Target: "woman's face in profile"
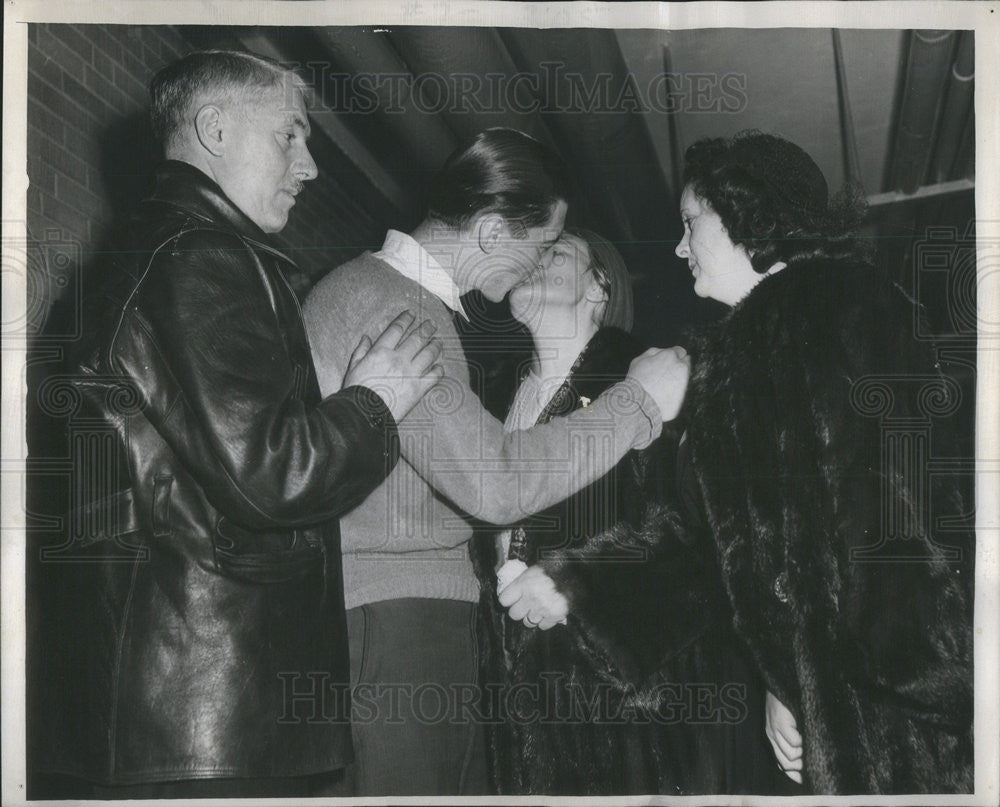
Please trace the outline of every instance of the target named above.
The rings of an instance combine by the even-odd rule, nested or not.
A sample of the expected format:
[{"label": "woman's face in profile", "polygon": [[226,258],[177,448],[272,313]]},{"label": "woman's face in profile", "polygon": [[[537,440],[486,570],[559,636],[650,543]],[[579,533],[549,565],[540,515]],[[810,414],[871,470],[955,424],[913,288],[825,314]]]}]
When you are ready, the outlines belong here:
[{"label": "woman's face in profile", "polygon": [[589,270],[590,257],[588,245],[584,240],[574,235],[565,233],[542,256],[536,271],[523,282],[510,291],[510,304],[512,313],[517,320],[530,327],[532,322],[537,322],[543,311],[550,315],[558,309],[571,311],[581,304],[595,280]]},{"label": "woman's face in profile", "polygon": [[743,247],[732,242],[719,216],[704,199],[696,194],[691,187],[686,186],[681,198],[680,212],[684,227],[684,236],[674,251],[677,256],[687,260],[689,268],[694,278],[694,292],[700,296],[714,299],[731,306],[739,302],[762,278],[753,268],[747,252]]}]

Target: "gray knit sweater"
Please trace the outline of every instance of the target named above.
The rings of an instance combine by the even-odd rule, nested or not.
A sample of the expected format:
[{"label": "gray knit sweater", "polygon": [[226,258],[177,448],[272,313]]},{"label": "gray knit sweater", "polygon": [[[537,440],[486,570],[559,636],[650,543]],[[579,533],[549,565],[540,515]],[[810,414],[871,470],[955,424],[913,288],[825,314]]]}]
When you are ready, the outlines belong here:
[{"label": "gray knit sweater", "polygon": [[[629,450],[646,446],[660,434],[660,411],[642,387],[629,379],[616,385],[585,409],[528,430],[505,435],[502,424],[486,412],[469,385],[470,372],[449,310],[441,300],[368,252],[328,273],[310,293],[304,307],[304,317],[322,394],[338,391],[350,356],[363,334],[375,339],[401,310],[406,309],[437,324],[437,336],[442,340],[444,377],[399,425],[401,459],[391,474],[362,504],[341,519],[341,528],[346,607],[353,608],[369,602],[408,597],[478,601],[478,587],[465,546],[472,533],[468,515],[496,524],[514,523],[561,500],[603,474]],[[385,397],[392,390],[376,390]]]}]

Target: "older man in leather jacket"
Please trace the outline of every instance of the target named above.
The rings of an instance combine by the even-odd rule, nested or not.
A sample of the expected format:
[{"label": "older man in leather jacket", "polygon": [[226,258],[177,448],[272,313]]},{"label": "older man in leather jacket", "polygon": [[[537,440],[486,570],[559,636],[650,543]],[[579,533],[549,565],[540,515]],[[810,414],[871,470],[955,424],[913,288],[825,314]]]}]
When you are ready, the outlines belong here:
[{"label": "older man in leather jacket", "polygon": [[[29,668],[34,707],[29,718],[29,767],[39,788],[32,797],[108,797],[307,795],[312,777],[335,771],[351,760],[347,647],[337,518],[380,484],[397,460],[396,424],[440,377],[437,340],[404,311],[378,339],[359,344],[341,390],[321,399],[297,301],[283,276],[294,264],[267,240],[283,228],[302,184],[318,174],[305,142],[310,132],[301,87],[295,76],[266,60],[242,53],[207,52],[190,55],[160,72],[152,82],[153,121],[169,158],[156,173],[156,185],[115,244],[109,282],[89,304],[83,339],[68,373],[41,394],[65,402],[73,425],[86,425],[73,491],[75,507],[59,546],[44,547],[38,568],[37,648]],[[371,388],[394,390],[387,401]]]}]

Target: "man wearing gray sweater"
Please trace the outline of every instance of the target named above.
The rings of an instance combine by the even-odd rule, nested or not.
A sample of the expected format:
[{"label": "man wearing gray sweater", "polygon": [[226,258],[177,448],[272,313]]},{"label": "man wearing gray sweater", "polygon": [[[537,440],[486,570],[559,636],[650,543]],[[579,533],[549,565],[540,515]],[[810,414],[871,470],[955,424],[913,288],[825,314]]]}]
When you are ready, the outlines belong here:
[{"label": "man wearing gray sweater", "polygon": [[322,393],[340,388],[346,358],[362,336],[374,336],[404,307],[435,323],[443,348],[444,378],[398,426],[401,460],[385,482],[341,521],[344,581],[354,693],[352,728],[355,751],[352,795],[448,795],[486,793],[488,789],[482,729],[468,705],[476,690],[474,610],[479,591],[466,546],[472,534],[469,517],[496,524],[513,523],[560,501],[604,474],[631,449],[645,447],[659,435],[662,422],[677,416],[686,383],[688,363],[680,350],[648,351],[634,361],[628,377],[578,413],[506,436],[501,423],[486,412],[470,386],[470,373],[452,317],[465,316],[459,296],[475,288],[495,302],[536,269],[543,251],[561,235],[569,193],[565,166],[551,150],[521,132],[491,128],[454,153],[431,182],[427,219],[408,235],[390,229],[380,252],[364,254],[332,271],[316,285],[305,303],[304,316]]}]

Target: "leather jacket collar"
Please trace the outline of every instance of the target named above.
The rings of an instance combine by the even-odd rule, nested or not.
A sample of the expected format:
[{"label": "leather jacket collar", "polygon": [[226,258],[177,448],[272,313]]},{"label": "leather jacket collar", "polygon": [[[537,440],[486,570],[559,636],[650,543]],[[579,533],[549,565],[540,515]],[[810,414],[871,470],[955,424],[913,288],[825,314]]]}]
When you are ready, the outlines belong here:
[{"label": "leather jacket collar", "polygon": [[216,226],[225,225],[250,241],[256,246],[293,265],[295,261],[274,247],[266,233],[237,207],[225,194],[218,184],[197,167],[179,160],[164,160],[154,170],[155,188],[147,200],[167,204]]}]

